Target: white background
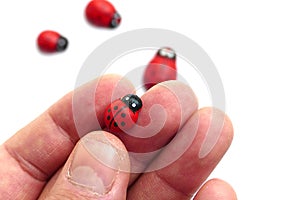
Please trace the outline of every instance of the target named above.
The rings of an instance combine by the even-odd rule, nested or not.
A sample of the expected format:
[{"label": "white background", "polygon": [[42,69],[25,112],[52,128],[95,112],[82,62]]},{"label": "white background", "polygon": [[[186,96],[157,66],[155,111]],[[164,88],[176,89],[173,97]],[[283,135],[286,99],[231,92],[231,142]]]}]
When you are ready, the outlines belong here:
[{"label": "white background", "polygon": [[[256,0],[249,1],[239,0],[217,1],[192,1],[154,0],[148,1],[132,0],[128,1],[112,0],[122,16],[123,20],[121,26],[115,30],[96,29],[87,24],[83,16],[84,9],[88,1],[54,0],[49,1],[31,0],[24,1],[17,0],[13,1],[0,1],[0,89],[1,93],[0,104],[0,139],[1,143],[40,114],[63,95],[74,88],[76,78],[84,61],[91,52],[104,41],[120,33],[139,28],[163,28],[182,33],[196,42],[207,52],[217,67],[224,84],[227,102],[226,111],[233,121],[235,132],[235,136],[232,146],[211,177],[223,178],[233,185],[237,192],[239,199],[245,200],[262,199],[300,199],[299,188],[300,169],[299,158],[299,105],[300,99],[299,95],[300,39],[300,8],[298,1]],[[39,53],[35,44],[36,37],[43,29],[55,29],[68,38],[71,43],[65,53],[48,56]],[[204,89],[198,92],[200,105],[209,104]],[[152,53],[145,55],[145,62],[152,58]]]}]

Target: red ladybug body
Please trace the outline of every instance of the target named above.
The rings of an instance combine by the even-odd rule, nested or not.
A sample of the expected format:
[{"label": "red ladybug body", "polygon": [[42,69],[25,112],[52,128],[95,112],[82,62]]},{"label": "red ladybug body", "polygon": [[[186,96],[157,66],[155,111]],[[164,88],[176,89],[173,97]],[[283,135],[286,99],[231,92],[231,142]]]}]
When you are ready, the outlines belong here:
[{"label": "red ladybug body", "polygon": [[121,21],[121,17],[113,5],[109,2],[105,0],[92,0],[87,6],[85,12],[87,20],[94,25],[104,27],[108,27],[113,28],[117,27],[120,23]]},{"label": "red ladybug body", "polygon": [[58,52],[63,51],[67,48],[68,42],[68,40],[64,37],[62,36],[58,33],[54,31],[47,30],[40,33],[37,39],[37,43],[40,50],[44,52]]},{"label": "red ladybug body", "polygon": [[104,122],[106,126],[107,129],[112,132],[121,132],[125,130],[128,130],[133,127],[136,122],[137,122],[139,113],[141,108],[142,108],[142,102],[140,98],[136,95],[132,94],[128,94],[122,98],[115,101],[108,106],[105,111],[104,116]]},{"label": "red ladybug body", "polygon": [[144,75],[144,85],[147,90],[151,88],[153,86],[161,82],[169,80],[175,80],[177,76],[176,60],[176,56],[175,51],[170,48],[166,47],[159,49],[157,53],[153,59],[150,62],[146,68]]}]

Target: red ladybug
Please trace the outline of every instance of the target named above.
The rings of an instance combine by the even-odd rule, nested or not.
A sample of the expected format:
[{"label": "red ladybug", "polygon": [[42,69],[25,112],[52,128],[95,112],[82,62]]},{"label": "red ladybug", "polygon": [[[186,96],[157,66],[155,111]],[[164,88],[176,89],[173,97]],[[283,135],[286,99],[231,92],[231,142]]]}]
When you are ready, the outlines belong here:
[{"label": "red ladybug", "polygon": [[58,33],[54,31],[47,30],[40,33],[37,39],[37,43],[40,50],[46,52],[58,52],[63,51],[67,48],[68,44],[68,40],[64,37],[62,36]]},{"label": "red ladybug", "polygon": [[105,0],[94,0],[90,1],[86,8],[85,12],[87,20],[91,23],[97,26],[114,28],[118,26],[121,22],[121,18],[120,14],[116,11],[115,7],[109,2]]},{"label": "red ladybug", "polygon": [[147,90],[151,88],[153,86],[161,82],[169,80],[175,80],[177,75],[176,66],[176,54],[174,50],[168,47],[164,47],[164,48],[159,49],[157,53],[147,66],[144,75],[144,85]]},{"label": "red ladybug", "polygon": [[132,94],[128,94],[122,98],[115,101],[110,104],[106,109],[104,115],[104,120],[105,124],[109,131],[114,132],[119,132],[122,130],[127,130],[133,127],[135,123],[138,119],[139,112],[143,105],[141,99],[136,95]]}]

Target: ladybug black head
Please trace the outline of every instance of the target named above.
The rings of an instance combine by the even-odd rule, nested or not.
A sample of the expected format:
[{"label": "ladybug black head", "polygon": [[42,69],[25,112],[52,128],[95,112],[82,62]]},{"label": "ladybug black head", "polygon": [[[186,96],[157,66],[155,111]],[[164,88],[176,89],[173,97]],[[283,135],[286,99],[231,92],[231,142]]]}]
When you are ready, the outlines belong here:
[{"label": "ladybug black head", "polygon": [[142,102],[140,98],[136,95],[132,94],[129,94],[125,96],[120,100],[123,102],[128,106],[131,111],[135,112],[141,109],[142,105]]},{"label": "ladybug black head", "polygon": [[64,51],[67,47],[68,45],[68,41],[65,37],[61,36],[60,37],[57,42],[56,49],[56,50],[60,52],[60,51]]},{"label": "ladybug black head", "polygon": [[121,17],[119,13],[116,12],[113,16],[111,21],[110,26],[111,28],[115,28],[118,27],[121,21]]},{"label": "ladybug black head", "polygon": [[169,59],[176,59],[176,54],[174,50],[168,47],[164,47],[160,49],[159,49],[157,54],[160,56],[165,57]]}]

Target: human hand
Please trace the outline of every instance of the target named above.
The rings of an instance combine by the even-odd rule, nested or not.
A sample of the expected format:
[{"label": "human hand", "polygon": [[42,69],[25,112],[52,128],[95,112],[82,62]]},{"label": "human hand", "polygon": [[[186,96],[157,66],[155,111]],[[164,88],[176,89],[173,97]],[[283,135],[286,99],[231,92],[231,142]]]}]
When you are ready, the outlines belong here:
[{"label": "human hand", "polygon": [[[216,179],[211,180],[202,185],[230,146],[233,135],[233,129],[229,118],[220,111],[212,108],[205,108],[198,110],[197,100],[190,88],[176,81],[167,82],[157,85],[143,95],[142,99],[144,105],[139,116],[138,125],[145,126],[151,122],[159,122],[160,114],[153,120],[149,115],[152,105],[158,104],[163,106],[166,116],[162,129],[156,134],[150,137],[146,137],[149,133],[146,128],[142,133],[138,128],[133,128],[132,133],[144,134],[145,138],[139,138],[126,134],[119,134],[115,136],[105,131],[99,131],[99,123],[103,126],[102,116],[106,106],[110,103],[113,93],[120,97],[132,92],[135,88],[127,81],[118,82],[122,78],[115,75],[106,75],[79,88],[65,96],[40,116],[0,146],[0,199],[90,199],[118,200],[123,199],[173,199],[218,200],[233,200],[237,199],[233,190],[226,182]],[[130,152],[141,153],[153,152],[160,149],[164,149],[158,154],[151,154],[143,160],[131,156]],[[162,165],[176,154],[181,153],[179,158],[164,166]],[[220,130],[214,128],[219,122],[223,123]],[[205,138],[217,138],[215,142]],[[95,116],[99,116],[100,121],[94,120]],[[211,120],[212,114],[218,120]],[[118,83],[118,90],[114,89]],[[149,172],[142,173],[144,169]],[[206,135],[208,133],[214,136]]]}]

